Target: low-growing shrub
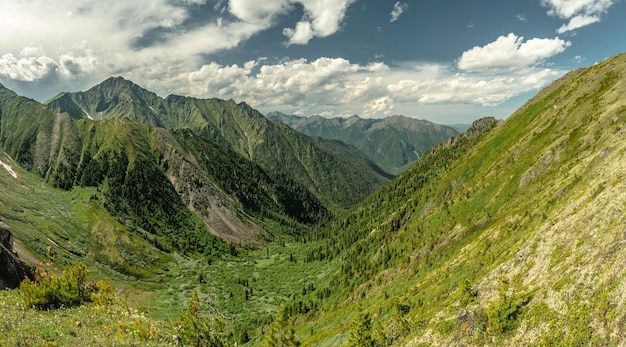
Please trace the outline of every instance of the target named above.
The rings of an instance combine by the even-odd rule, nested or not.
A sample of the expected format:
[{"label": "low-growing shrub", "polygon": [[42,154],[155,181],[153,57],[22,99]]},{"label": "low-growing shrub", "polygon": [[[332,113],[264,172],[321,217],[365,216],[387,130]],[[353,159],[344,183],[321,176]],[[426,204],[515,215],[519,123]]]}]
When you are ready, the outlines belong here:
[{"label": "low-growing shrub", "polygon": [[22,282],[20,286],[20,291],[26,306],[42,310],[76,306],[93,301],[99,304],[110,304],[114,299],[114,292],[112,287],[108,282],[100,281],[93,283],[86,283],[88,271],[84,264],[79,263],[63,271],[63,274],[59,276],[51,274],[46,270],[37,269],[35,281],[27,279]]}]

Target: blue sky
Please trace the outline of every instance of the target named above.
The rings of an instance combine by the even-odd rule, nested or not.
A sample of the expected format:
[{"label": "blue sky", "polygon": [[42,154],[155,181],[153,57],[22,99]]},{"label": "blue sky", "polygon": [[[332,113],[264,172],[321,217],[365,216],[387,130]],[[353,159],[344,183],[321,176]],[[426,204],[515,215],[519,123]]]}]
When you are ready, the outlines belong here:
[{"label": "blue sky", "polygon": [[111,76],[122,76],[161,95],[176,94],[205,98],[214,97],[244,101],[263,112],[276,111],[301,115],[384,117],[396,114],[425,119],[440,123],[468,123],[484,115],[505,118],[541,88],[571,69],[588,66],[624,51],[626,28],[624,0],[487,0],[465,1],[435,0],[159,0],[141,1],[111,0],[3,0],[0,6],[0,83],[22,95],[43,101],[62,91],[85,90]]}]

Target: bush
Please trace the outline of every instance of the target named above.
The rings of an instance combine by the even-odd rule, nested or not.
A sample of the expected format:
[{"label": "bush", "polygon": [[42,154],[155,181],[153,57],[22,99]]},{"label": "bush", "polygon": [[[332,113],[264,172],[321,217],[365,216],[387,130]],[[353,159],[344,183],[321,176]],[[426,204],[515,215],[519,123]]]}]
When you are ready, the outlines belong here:
[{"label": "bush", "polygon": [[194,290],[192,297],[189,301],[187,311],[179,316],[178,323],[179,338],[182,345],[186,346],[203,347],[221,347],[225,345],[224,340],[224,322],[218,318],[214,318],[201,314],[201,304],[199,296],[196,290]]},{"label": "bush", "polygon": [[104,304],[112,302],[114,296],[112,287],[106,282],[100,281],[94,284],[87,284],[86,279],[88,271],[84,264],[80,263],[65,270],[61,276],[52,275],[46,270],[37,269],[36,274],[35,283],[28,279],[24,280],[20,286],[20,291],[26,306],[42,310],[63,308],[81,305],[85,302],[96,300],[100,304]]}]

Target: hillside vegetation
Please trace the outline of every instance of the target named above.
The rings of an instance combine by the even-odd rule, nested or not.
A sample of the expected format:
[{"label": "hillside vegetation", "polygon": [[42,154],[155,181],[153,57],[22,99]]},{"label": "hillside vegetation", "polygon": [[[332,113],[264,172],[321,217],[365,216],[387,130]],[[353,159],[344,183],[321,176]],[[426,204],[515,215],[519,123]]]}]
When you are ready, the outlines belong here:
[{"label": "hillside vegetation", "polygon": [[[337,269],[319,293],[331,293],[325,307],[315,319],[303,319],[301,330],[309,344],[330,345],[347,342],[348,332],[342,322],[367,318],[378,343],[403,346],[440,345],[614,345],[624,340],[625,303],[624,234],[624,154],[626,150],[626,55],[620,55],[586,69],[571,72],[542,91],[491,132],[471,138],[472,128],[464,137],[440,147],[336,222],[319,238],[332,240],[310,254],[311,259],[319,256],[337,259]],[[360,314],[354,314],[356,306],[364,308]]]},{"label": "hillside vegetation", "polygon": [[279,112],[272,112],[267,115],[268,119],[281,122],[306,135],[341,141],[354,146],[360,149],[382,167],[388,168],[388,171],[398,173],[404,170],[413,162],[435,146],[459,134],[455,129],[424,120],[408,118],[403,116],[393,116],[381,119],[363,119],[355,115],[348,118],[326,118],[319,116],[303,117],[286,115]]},{"label": "hillside vegetation", "polygon": [[[17,237],[14,250],[52,275],[81,261],[91,271],[85,283],[104,278],[111,282],[119,295],[113,295],[105,284],[88,287],[91,293],[107,293],[105,303],[89,296],[80,306],[40,312],[24,304],[30,289],[0,292],[0,316],[7,318],[0,342],[76,345],[75,338],[97,344],[178,345],[210,341],[223,345],[256,346],[298,342],[305,346],[422,346],[443,345],[604,346],[621,345],[626,338],[625,217],[626,193],[626,53],[590,67],[570,72],[540,92],[503,122],[488,117],[475,122],[469,130],[425,153],[412,167],[336,218],[329,217],[313,199],[316,193],[262,165],[193,129],[168,130],[124,119],[97,121],[49,112],[45,107],[0,87],[0,143],[7,154],[0,152],[0,218]],[[235,206],[229,210],[242,224],[250,226],[257,243],[228,243],[208,233],[207,220],[220,213],[201,213],[195,202],[205,196],[214,196],[216,207]],[[276,139],[303,141],[302,135],[287,131]],[[248,186],[236,178],[252,175],[261,184]],[[308,140],[299,147],[319,151],[323,146]],[[179,200],[170,206],[162,206],[161,196]],[[209,181],[223,194],[210,195]],[[43,322],[48,318],[61,321],[55,327]],[[7,130],[35,114],[17,130]],[[92,176],[97,184],[78,183]],[[82,175],[89,166],[94,174]]]}]

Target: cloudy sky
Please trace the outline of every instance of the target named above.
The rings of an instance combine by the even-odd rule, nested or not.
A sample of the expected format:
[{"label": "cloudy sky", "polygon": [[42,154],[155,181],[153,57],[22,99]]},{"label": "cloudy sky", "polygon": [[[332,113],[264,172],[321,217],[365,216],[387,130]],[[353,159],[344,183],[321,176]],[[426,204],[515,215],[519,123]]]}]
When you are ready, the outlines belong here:
[{"label": "cloudy sky", "polygon": [[22,95],[44,101],[61,91],[85,90],[112,76],[122,76],[162,96],[176,94],[205,98],[214,97],[244,101],[263,112],[275,111],[303,115],[382,117],[397,114],[427,119],[440,123],[467,123],[484,115],[505,118],[542,87],[569,70],[593,64],[625,50],[624,44],[626,4],[624,0],[490,0],[468,1],[435,0],[119,0],[1,0],[0,9],[0,83]]}]

